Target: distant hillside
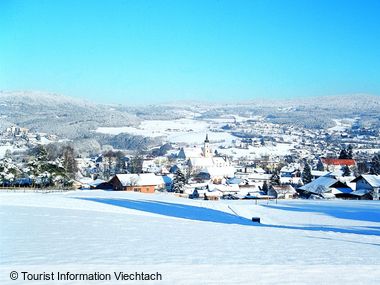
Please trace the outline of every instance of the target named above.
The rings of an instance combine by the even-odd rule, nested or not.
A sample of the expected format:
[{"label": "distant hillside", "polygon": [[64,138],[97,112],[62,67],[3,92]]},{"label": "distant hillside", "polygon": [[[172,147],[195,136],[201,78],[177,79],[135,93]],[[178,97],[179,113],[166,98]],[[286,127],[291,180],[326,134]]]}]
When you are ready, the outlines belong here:
[{"label": "distant hillside", "polygon": [[99,126],[125,126],[138,124],[139,120],[136,116],[128,113],[115,110],[108,106],[95,104],[84,100],[53,94],[38,92],[0,92],[0,114],[4,124],[15,124],[20,126],[69,138],[74,138],[87,137],[89,130],[95,130]]},{"label": "distant hillside", "polygon": [[264,99],[259,99],[228,104],[221,104],[214,106],[201,115],[205,118],[212,118],[228,114],[237,114],[248,117],[257,115],[264,116],[273,123],[293,125],[297,125],[308,128],[314,128],[323,129],[328,128],[334,125],[333,119],[338,119],[359,117],[361,124],[365,126],[380,127],[380,96],[369,95],[365,94],[353,94],[355,95],[327,96],[304,98],[297,98],[289,100],[273,99],[268,100]]},{"label": "distant hillside", "polygon": [[365,127],[380,128],[380,96],[375,96],[363,94],[304,98],[296,98],[291,100],[257,99],[248,101],[228,103],[192,102],[172,102],[164,104],[133,106],[110,105],[98,104],[80,99],[42,92],[0,92],[0,128],[4,128],[10,125],[16,125],[75,140],[78,145],[82,141],[84,145],[92,146],[111,145],[116,148],[135,149],[143,149],[151,145],[158,144],[159,140],[124,134],[116,136],[99,134],[92,131],[100,127],[138,126],[142,120],[169,120],[167,121],[188,117],[201,120],[205,119],[222,117],[228,115],[237,115],[247,117],[261,116],[274,123],[288,125],[296,125],[308,128],[326,129],[335,125],[333,119],[354,118],[360,118],[357,124]]}]

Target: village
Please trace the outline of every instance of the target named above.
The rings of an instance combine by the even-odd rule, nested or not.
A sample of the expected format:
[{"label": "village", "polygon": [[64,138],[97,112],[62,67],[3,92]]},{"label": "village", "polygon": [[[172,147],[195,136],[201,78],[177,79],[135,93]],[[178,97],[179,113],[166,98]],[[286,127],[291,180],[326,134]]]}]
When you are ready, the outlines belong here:
[{"label": "village", "polygon": [[[369,152],[365,148],[377,146],[378,140],[376,134],[371,137],[360,135],[355,136],[343,128],[333,128],[325,132],[275,125],[258,118],[244,121],[230,120],[204,132],[204,140],[196,144],[176,143],[166,142],[148,152],[126,152],[111,149],[90,157],[82,157],[75,154],[75,150],[70,145],[54,146],[58,141],[57,137],[41,133],[34,133],[26,129],[15,127],[6,129],[2,136],[2,149],[7,148],[0,162],[0,185],[5,189],[34,189],[38,188],[81,189],[96,189],[150,193],[157,191],[172,193],[177,197],[212,200],[227,199],[351,199],[358,200],[363,199],[378,200],[380,183],[380,163],[378,154]],[[235,138],[228,144],[219,138],[222,131]],[[24,153],[28,147],[34,151],[26,157]]]},{"label": "village", "polygon": [[[198,198],[209,200],[226,199],[295,199],[299,198],[328,199],[340,198],[345,199],[379,199],[380,176],[375,174],[362,174],[355,176],[354,172],[357,171],[357,162],[353,159],[348,148],[346,158],[320,158],[315,165],[316,169],[312,169],[306,160],[302,163],[291,162],[285,165],[273,161],[264,168],[259,166],[260,162],[254,162],[250,165],[245,165],[230,160],[227,156],[215,154],[211,147],[208,135],[207,134],[202,147],[182,148],[173,156],[172,152],[170,158],[158,157],[154,159],[142,159],[141,164],[141,174],[115,174],[109,181],[81,179],[81,187],[92,189],[106,189],[153,193],[157,191],[176,192],[179,197]],[[96,158],[97,164],[103,158]],[[377,170],[370,168],[370,173]]]}]

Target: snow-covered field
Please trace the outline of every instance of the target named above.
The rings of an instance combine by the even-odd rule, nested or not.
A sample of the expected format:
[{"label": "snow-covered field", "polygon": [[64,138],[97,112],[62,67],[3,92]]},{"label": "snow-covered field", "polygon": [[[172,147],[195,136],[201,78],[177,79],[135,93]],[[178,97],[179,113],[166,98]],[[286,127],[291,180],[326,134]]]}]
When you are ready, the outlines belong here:
[{"label": "snow-covered field", "polygon": [[260,158],[267,155],[280,156],[291,154],[291,150],[295,146],[292,144],[278,143],[276,145],[254,146],[250,146],[246,149],[238,148],[234,147],[222,149],[218,149],[218,152],[221,154],[238,158],[244,158],[251,159]]},{"label": "snow-covered field", "polygon": [[329,131],[336,132],[343,132],[350,128],[351,128],[352,124],[359,118],[353,118],[355,119],[350,118],[347,118],[343,119],[333,119],[334,123],[335,121],[335,126],[328,129]]},{"label": "snow-covered field", "polygon": [[[380,277],[380,203],[376,201],[307,201],[301,200],[272,202],[260,201],[256,206],[254,201],[207,201],[178,198],[168,194],[143,194],[127,192],[97,191],[77,191],[65,193],[0,193],[0,284],[26,284],[10,280],[8,272],[26,270],[36,272],[64,270],[73,272],[90,270],[104,272],[119,270],[142,270],[159,271],[164,275],[161,284],[279,284],[376,284]],[[261,224],[251,223],[251,217],[261,217]]]},{"label": "snow-covered field", "polygon": [[[167,141],[174,142],[185,142],[191,144],[198,144],[203,142],[206,133],[210,132],[210,128],[216,127],[223,123],[231,121],[231,119],[225,119],[218,121],[208,120],[210,121],[197,120],[186,118],[187,119],[170,120],[172,121],[162,120],[148,120],[144,121],[137,127],[100,127],[96,129],[96,132],[115,135],[122,133],[128,133],[134,135],[139,135],[149,137],[165,137]],[[220,141],[231,142],[234,138],[232,135],[226,132],[212,132],[212,141]]]}]

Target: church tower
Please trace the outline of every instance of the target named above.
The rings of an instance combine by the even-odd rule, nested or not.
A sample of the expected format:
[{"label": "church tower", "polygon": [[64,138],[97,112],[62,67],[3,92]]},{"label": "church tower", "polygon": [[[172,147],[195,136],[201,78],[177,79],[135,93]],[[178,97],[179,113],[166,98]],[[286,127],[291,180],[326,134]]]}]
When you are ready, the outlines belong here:
[{"label": "church tower", "polygon": [[209,158],[212,157],[212,151],[210,147],[209,139],[208,138],[208,134],[206,134],[206,138],[204,142],[203,154],[205,158]]}]

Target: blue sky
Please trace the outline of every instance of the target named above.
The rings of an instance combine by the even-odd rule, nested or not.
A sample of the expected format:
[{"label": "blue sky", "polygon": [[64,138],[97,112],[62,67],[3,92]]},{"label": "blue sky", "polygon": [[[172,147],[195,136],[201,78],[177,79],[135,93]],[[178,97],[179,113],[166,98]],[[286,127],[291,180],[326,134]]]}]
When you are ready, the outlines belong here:
[{"label": "blue sky", "polygon": [[18,1],[2,0],[0,4],[0,90],[40,90],[89,99],[100,102],[120,103],[124,104],[162,102],[173,100],[244,100],[258,98],[285,98],[360,93],[380,95],[380,0],[339,1],[327,0],[259,1],[255,0],[203,1],[180,0],[164,1],[157,0],[147,1],[45,0]]}]

